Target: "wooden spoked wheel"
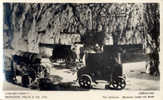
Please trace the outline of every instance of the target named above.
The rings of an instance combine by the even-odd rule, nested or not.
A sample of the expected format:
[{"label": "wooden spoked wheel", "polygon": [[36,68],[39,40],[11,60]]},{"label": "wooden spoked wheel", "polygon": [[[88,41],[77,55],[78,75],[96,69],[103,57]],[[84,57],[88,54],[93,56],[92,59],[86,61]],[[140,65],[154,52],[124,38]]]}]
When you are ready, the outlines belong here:
[{"label": "wooden spoked wheel", "polygon": [[91,88],[91,81],[90,77],[86,76],[80,76],[79,79],[79,83],[80,87],[84,88],[88,88],[86,89]]},{"label": "wooden spoked wheel", "polygon": [[31,84],[31,79],[28,75],[24,75],[23,77],[22,75],[22,85],[25,87],[29,87]]},{"label": "wooden spoked wheel", "polygon": [[126,87],[126,83],[124,79],[122,78],[118,78],[116,79],[112,79],[111,83],[110,81],[109,84],[105,86],[106,89],[110,89],[121,90],[125,88]]},{"label": "wooden spoked wheel", "polygon": [[123,78],[119,78],[118,81],[118,88],[116,89],[120,90],[124,89],[126,87],[126,83],[124,79]]},{"label": "wooden spoked wheel", "polygon": [[111,83],[111,84],[113,88],[114,89],[118,89],[118,85],[119,85],[117,81],[115,80],[114,79]]}]

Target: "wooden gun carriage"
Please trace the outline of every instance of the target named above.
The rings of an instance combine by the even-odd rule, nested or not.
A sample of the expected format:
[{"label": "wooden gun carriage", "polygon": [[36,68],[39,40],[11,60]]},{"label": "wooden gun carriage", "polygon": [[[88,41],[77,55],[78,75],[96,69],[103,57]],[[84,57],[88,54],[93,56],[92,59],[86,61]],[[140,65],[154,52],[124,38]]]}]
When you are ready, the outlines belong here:
[{"label": "wooden gun carriage", "polygon": [[39,54],[28,52],[20,52],[22,53],[13,55],[13,62],[12,66],[13,70],[12,68],[14,75],[14,79],[16,79],[16,76],[21,76],[22,85],[26,87],[30,86],[33,83],[31,82],[35,82],[38,79],[47,77],[49,73],[48,74],[48,70],[45,66],[41,65],[41,58]]}]

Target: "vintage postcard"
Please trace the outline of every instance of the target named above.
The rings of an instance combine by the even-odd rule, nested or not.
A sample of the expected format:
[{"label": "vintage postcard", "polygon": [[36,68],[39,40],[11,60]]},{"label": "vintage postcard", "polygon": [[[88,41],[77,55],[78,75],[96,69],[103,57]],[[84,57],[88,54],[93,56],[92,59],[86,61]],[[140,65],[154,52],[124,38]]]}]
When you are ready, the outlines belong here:
[{"label": "vintage postcard", "polygon": [[63,100],[74,99],[85,100],[83,99],[106,100],[161,100],[162,96],[161,95],[162,90],[161,87],[162,60],[161,49],[161,31],[162,4],[161,0],[145,1],[129,1],[125,0],[115,1],[98,0],[84,1],[61,1],[59,2],[51,0],[44,2],[41,0],[30,1],[10,0],[1,2],[2,31],[1,38],[2,52],[1,81],[2,100],[49,100],[58,99]]}]

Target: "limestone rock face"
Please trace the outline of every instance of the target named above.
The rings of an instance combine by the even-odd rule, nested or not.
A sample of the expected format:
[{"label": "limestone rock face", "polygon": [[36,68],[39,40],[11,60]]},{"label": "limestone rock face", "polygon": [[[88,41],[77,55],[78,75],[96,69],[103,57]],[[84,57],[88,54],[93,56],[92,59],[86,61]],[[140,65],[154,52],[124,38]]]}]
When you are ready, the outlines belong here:
[{"label": "limestone rock face", "polygon": [[[91,4],[40,4],[30,3],[26,4],[22,3],[5,3],[4,6],[4,48],[10,48],[16,50],[21,50],[25,51],[38,52],[36,53],[52,50],[47,48],[42,48],[40,52],[39,43],[56,44],[61,42],[66,43],[65,38],[67,36],[66,34],[77,34],[82,37],[89,34],[87,40],[94,38],[94,42],[96,45],[97,36],[94,36],[97,31],[99,36],[105,36],[99,40],[104,44],[103,41],[109,41],[119,44],[135,44],[144,43],[146,34],[149,34],[151,28],[158,26],[157,16],[153,16],[159,13],[158,7],[159,9],[159,4],[154,4],[136,3],[138,4],[130,3],[121,3],[95,4],[89,3]],[[69,43],[74,43],[74,41],[79,41],[75,39],[68,39]],[[113,37],[113,41],[109,40],[111,35]],[[60,34],[65,33],[65,36]],[[156,13],[152,13],[153,10]],[[64,40],[60,40],[61,37]],[[88,42],[83,42],[86,43]]]}]

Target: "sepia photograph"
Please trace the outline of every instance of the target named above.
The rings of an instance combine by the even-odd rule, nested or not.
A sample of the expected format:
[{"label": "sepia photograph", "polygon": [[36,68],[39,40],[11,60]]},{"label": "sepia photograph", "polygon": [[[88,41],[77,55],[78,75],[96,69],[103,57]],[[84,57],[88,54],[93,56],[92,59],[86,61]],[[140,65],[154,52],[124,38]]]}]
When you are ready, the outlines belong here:
[{"label": "sepia photograph", "polygon": [[3,70],[5,78],[3,85],[3,90],[6,91],[160,91],[160,3],[17,3],[7,2],[3,4],[3,53],[4,63]]}]

